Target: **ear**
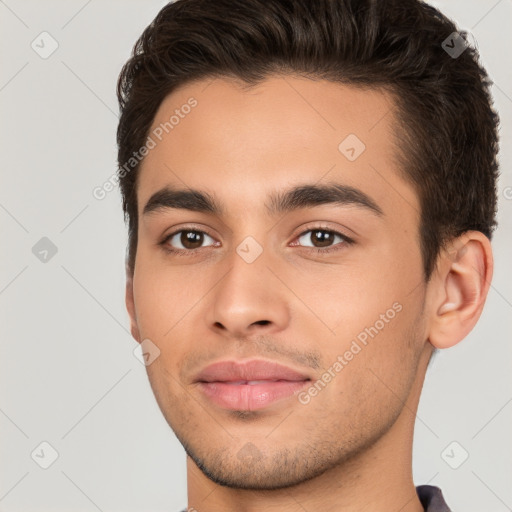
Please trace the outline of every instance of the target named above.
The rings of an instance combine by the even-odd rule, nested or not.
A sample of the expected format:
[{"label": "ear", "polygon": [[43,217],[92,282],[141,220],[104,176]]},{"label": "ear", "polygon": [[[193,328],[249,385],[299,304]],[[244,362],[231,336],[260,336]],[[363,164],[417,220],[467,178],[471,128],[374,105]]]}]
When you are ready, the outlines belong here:
[{"label": "ear", "polygon": [[141,342],[140,335],[137,322],[134,299],[133,286],[133,275],[130,271],[128,265],[126,265],[126,287],[125,300],[126,306],[130,319],[130,328],[132,336],[139,344]]},{"label": "ear", "polygon": [[429,341],[436,349],[449,348],[464,339],[473,328],[480,317],[489,289],[493,271],[493,260],[492,251],[489,239],[483,233],[476,231],[469,231],[450,242],[449,246],[441,251],[439,258],[434,282],[433,301],[430,308],[431,312],[430,323]]}]

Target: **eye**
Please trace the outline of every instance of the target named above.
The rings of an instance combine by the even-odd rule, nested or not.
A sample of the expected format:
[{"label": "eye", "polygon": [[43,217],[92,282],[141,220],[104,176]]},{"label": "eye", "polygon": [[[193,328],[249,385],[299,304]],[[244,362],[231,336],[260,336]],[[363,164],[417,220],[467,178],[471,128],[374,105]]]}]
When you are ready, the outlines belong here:
[{"label": "eye", "polygon": [[313,248],[315,251],[324,253],[340,249],[339,245],[351,244],[353,241],[344,235],[336,231],[322,228],[316,228],[314,229],[310,229],[302,233],[297,239],[300,245]]},{"label": "eye", "polygon": [[207,238],[212,242],[216,242],[211,237],[203,231],[187,229],[183,229],[169,235],[163,242],[166,248],[172,252],[175,251],[187,251],[189,252],[203,247],[203,244]]},{"label": "eye", "polygon": [[[220,245],[213,238],[203,231],[196,229],[182,229],[168,235],[161,243],[165,251],[172,253],[178,256],[190,256],[201,249],[211,246]],[[290,245],[297,246],[309,247],[309,250],[322,254],[328,253],[332,251],[340,250],[346,245],[351,245],[354,241],[337,231],[320,227],[316,227],[303,232],[296,240],[298,240]]]}]

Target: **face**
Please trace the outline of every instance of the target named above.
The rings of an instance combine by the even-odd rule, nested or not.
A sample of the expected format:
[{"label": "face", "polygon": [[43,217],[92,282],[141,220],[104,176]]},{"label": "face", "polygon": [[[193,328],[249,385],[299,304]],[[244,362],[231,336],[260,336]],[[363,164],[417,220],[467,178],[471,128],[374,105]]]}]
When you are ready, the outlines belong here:
[{"label": "face", "polygon": [[129,288],[134,335],[159,355],[146,367],[151,385],[164,416],[196,465],[215,482],[238,488],[268,489],[292,485],[312,478],[358,454],[383,437],[400,416],[417,379],[418,364],[427,338],[423,311],[426,291],[419,242],[419,207],[417,195],[399,173],[395,158],[399,149],[393,139],[393,101],[384,92],[277,75],[248,90],[232,81],[217,79],[187,84],[167,97],[161,105],[149,134],[155,143],[141,165],[137,192],[139,212],[138,246],[133,281]]}]

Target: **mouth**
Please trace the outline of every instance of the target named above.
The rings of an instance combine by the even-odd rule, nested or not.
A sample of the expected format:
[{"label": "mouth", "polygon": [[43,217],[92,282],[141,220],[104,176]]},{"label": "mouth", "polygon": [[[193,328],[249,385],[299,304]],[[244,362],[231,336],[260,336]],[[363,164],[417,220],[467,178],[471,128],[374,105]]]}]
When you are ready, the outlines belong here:
[{"label": "mouth", "polygon": [[213,364],[207,367],[198,374],[195,381],[204,396],[219,407],[230,410],[247,411],[260,410],[276,402],[292,397],[307,385],[312,380],[309,376],[291,368],[274,362],[259,360],[252,360],[247,362],[226,361]]}]

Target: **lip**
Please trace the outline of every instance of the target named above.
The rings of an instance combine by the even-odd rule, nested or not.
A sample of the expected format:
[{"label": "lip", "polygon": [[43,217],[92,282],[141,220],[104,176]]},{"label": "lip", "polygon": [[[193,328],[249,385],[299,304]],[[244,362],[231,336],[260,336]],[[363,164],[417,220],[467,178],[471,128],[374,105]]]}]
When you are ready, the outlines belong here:
[{"label": "lip", "polygon": [[293,396],[311,381],[310,376],[275,362],[260,360],[251,360],[246,362],[224,361],[212,364],[205,368],[195,377],[195,381],[204,395],[219,406],[226,409],[251,411],[262,409],[279,400]]}]

